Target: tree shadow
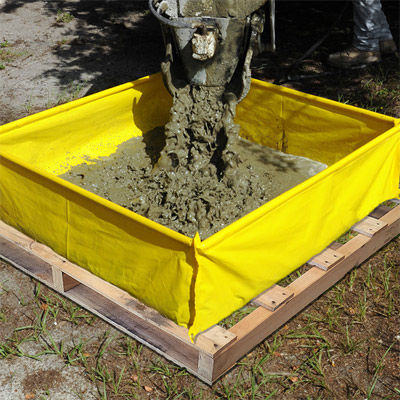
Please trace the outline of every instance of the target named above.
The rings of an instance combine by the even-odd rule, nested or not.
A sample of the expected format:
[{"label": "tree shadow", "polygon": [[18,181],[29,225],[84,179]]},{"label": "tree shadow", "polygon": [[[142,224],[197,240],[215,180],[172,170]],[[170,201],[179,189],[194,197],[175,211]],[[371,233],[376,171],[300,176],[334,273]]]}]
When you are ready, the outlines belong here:
[{"label": "tree shadow", "polygon": [[[49,16],[54,16],[54,27],[62,28],[65,39],[61,40],[49,50],[58,56],[56,64],[43,75],[47,78],[56,78],[62,88],[74,82],[87,83],[91,84],[88,94],[97,92],[159,71],[162,58],[164,54],[163,40],[158,22],[148,11],[147,1],[95,0],[79,0],[74,2],[66,1],[35,2],[43,6],[41,12]],[[1,11],[11,13],[29,3],[36,3],[32,0],[28,1],[7,0]],[[64,20],[63,15],[70,16]]]},{"label": "tree shadow", "polygon": [[[346,1],[278,1],[276,5],[276,23],[277,51],[273,53],[264,53],[254,58],[252,66],[253,77],[271,82],[276,82],[309,93],[341,101],[374,111],[383,112],[390,115],[400,115],[400,65],[399,60],[394,54],[383,58],[381,63],[370,65],[364,68],[345,70],[329,67],[326,63],[327,56],[331,53],[343,50],[351,46],[353,33],[353,13],[351,1],[342,16],[330,32],[327,38],[314,52],[293,68],[290,68],[302,55],[326,33],[344,7]],[[399,47],[399,1],[382,1],[382,6],[390,26],[395,41]]]},{"label": "tree shadow", "polygon": [[28,3],[33,3],[37,1],[38,0],[6,0],[4,4],[1,9],[1,12],[7,13],[11,13],[18,9],[19,8],[27,4]]},{"label": "tree shadow", "polygon": [[[159,71],[161,62],[164,57],[164,47],[159,23],[149,12],[146,0],[123,1],[119,0],[96,0],[54,1],[44,2],[32,0],[6,0],[5,5],[1,8],[1,12],[12,13],[26,5],[34,3],[41,4],[43,8],[41,12],[54,17],[54,25],[62,25],[65,40],[60,41],[49,50],[58,56],[56,64],[43,75],[47,78],[56,78],[61,87],[67,87],[73,82],[90,84],[88,95]],[[254,77],[272,82],[290,78],[287,85],[306,92],[339,100],[342,95],[348,93],[352,94],[351,104],[368,105],[371,101],[371,87],[361,87],[360,82],[367,79],[378,79],[388,81],[394,79],[399,68],[398,59],[388,57],[381,64],[354,71],[341,71],[328,67],[325,62],[329,53],[340,50],[351,44],[353,23],[351,3],[344,13],[341,19],[321,46],[308,57],[285,77],[285,70],[325,33],[343,7],[345,1],[278,1],[276,7],[277,53],[264,53],[253,59],[252,68]],[[383,7],[391,27],[393,35],[399,44],[399,1],[384,1]],[[74,19],[70,22],[56,21],[60,12],[69,13]]]}]

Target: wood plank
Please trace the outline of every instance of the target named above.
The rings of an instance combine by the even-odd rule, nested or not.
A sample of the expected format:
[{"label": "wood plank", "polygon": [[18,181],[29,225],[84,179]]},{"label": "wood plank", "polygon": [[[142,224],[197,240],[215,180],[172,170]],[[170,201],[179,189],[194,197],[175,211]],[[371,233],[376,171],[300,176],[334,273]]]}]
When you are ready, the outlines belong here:
[{"label": "wood plank", "polygon": [[63,272],[57,268],[53,266],[50,268],[52,269],[53,285],[52,285],[54,289],[56,289],[58,292],[62,293],[65,291],[64,289]]},{"label": "wood plank", "polygon": [[[201,334],[203,338],[209,339],[214,345],[214,351],[212,354],[214,357],[226,346],[236,340],[236,335],[222,327],[218,325],[215,325],[210,328]],[[211,355],[210,351],[207,352]],[[197,340],[194,342],[197,343]]]},{"label": "wood plank", "polygon": [[36,279],[45,284],[52,286],[53,284],[53,280],[51,268],[51,265],[40,259],[31,257],[31,255],[25,252],[21,252],[21,247],[13,243],[0,236],[0,258],[17,268],[31,276],[35,276]]},{"label": "wood plank", "polygon": [[333,242],[327,247],[333,250],[338,250],[342,245],[343,244],[336,241]]},{"label": "wood plank", "polygon": [[400,207],[398,206],[381,218],[382,221],[388,223],[386,227],[375,234],[372,238],[362,235],[358,235],[342,246],[339,251],[346,257],[328,271],[313,267],[288,286],[294,293],[293,299],[273,312],[260,306],[230,329],[237,337],[236,341],[221,351],[214,361],[214,371],[213,380],[218,377],[238,360],[264,339],[317,298],[355,267],[360,264],[395,237],[400,234]]},{"label": "wood plank", "polygon": [[344,255],[342,254],[338,251],[328,247],[325,249],[310,260],[308,262],[309,265],[315,266],[322,269],[326,271],[336,265],[341,261],[344,259]]},{"label": "wood plank", "polygon": [[380,205],[374,209],[369,215],[370,217],[374,218],[379,219],[387,213],[392,210],[392,208],[387,206]]},{"label": "wood plank", "polygon": [[371,237],[384,228],[387,224],[381,220],[370,217],[366,217],[354,226],[351,229],[361,234]]},{"label": "wood plank", "polygon": [[56,267],[52,266],[53,285],[52,285],[54,289],[61,293],[65,292],[80,284],[80,282],[79,282],[68,275],[64,273]]},{"label": "wood plank", "polygon": [[274,311],[281,306],[290,300],[294,295],[294,294],[289,288],[285,288],[278,285],[274,285],[268,289],[252,300],[255,304],[263,307],[271,311]]},{"label": "wood plank", "polygon": [[206,353],[200,352],[198,360],[198,366],[197,370],[199,375],[203,377],[204,379],[212,384],[213,380],[214,361],[213,357]]},{"label": "wood plank", "polygon": [[66,292],[71,289],[80,284],[81,283],[77,281],[68,275],[67,275],[63,273],[62,276],[64,288],[65,293]]},{"label": "wood plank", "polygon": [[165,331],[133,314],[122,307],[114,303],[95,291],[83,285],[79,285],[64,293],[63,295],[106,321],[112,325],[165,357],[169,360],[188,369],[193,374],[202,379],[197,370],[198,366],[199,351],[188,343],[184,343],[173,336],[165,333]]}]

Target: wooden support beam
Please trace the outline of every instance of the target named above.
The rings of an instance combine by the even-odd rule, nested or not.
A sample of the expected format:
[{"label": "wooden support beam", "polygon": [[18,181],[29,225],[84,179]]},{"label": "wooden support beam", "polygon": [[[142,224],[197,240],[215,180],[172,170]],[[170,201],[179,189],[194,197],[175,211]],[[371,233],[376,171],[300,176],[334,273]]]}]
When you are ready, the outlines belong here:
[{"label": "wooden support beam", "polygon": [[309,269],[287,287],[283,288],[276,285],[265,292],[256,299],[262,305],[244,318],[229,330],[216,326],[197,336],[194,343],[190,342],[187,329],[179,326],[138,301],[127,293],[63,258],[44,245],[38,243],[0,221],[0,257],[16,267],[48,285],[160,354],[179,365],[184,367],[195,376],[210,385],[234,366],[239,359],[339,280],[350,270],[364,261],[400,233],[400,205],[388,211],[387,207],[374,210],[373,215],[380,218],[365,219],[360,229],[361,233],[342,245],[334,242],[309,262],[317,266]]},{"label": "wooden support beam", "polygon": [[53,282],[54,288],[58,291],[62,293],[67,291],[80,284],[81,283],[70,276],[66,274],[57,268],[53,266],[52,267],[52,272]]}]

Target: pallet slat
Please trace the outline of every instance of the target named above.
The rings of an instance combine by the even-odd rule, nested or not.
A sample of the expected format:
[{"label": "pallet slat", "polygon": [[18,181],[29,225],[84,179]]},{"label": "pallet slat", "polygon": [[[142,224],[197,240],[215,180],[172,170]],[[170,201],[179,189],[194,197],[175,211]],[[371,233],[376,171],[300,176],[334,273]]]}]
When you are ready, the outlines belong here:
[{"label": "pallet slat", "polygon": [[378,219],[370,217],[366,217],[351,229],[366,236],[371,237],[381,230],[382,229],[388,224]]},{"label": "pallet slat", "polygon": [[254,299],[253,302],[257,305],[261,306],[271,311],[274,311],[282,305],[289,301],[294,295],[294,294],[289,288],[285,288],[278,285],[273,285],[273,286]]},{"label": "pallet slat", "polygon": [[310,265],[315,266],[322,269],[326,271],[338,264],[338,263],[344,259],[344,255],[340,253],[340,252],[328,247],[323,251],[311,259],[308,263]]}]

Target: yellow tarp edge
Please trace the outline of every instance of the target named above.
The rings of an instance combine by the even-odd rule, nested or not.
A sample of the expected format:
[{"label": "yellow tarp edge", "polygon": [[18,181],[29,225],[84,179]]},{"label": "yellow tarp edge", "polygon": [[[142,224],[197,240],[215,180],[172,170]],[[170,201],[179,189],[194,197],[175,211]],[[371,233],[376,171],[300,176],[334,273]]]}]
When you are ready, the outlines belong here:
[{"label": "yellow tarp edge", "polygon": [[227,237],[234,235],[243,228],[248,226],[259,218],[271,212],[292,198],[320,182],[352,162],[363,156],[367,152],[374,148],[381,143],[394,136],[399,135],[400,129],[400,124],[396,124],[392,129],[377,137],[362,147],[356,150],[334,164],[298,185],[287,191],[243,217],[206,239],[202,242],[205,249],[208,249],[219,243]]},{"label": "yellow tarp edge", "polygon": [[74,100],[68,103],[57,106],[20,119],[15,121],[10,122],[0,127],[0,134],[22,127],[61,113],[66,112],[99,99],[108,97],[120,92],[131,89],[134,87],[138,87],[152,79],[160,73],[154,75],[143,77],[138,80],[119,85],[91,95]]},{"label": "yellow tarp edge", "polygon": [[191,245],[192,239],[171,229],[140,215],[106,199],[58,177],[43,170],[27,164],[22,160],[4,152],[0,157],[7,159],[13,163],[33,172],[54,183],[78,194],[83,197],[87,198],[108,208],[109,209],[135,221],[159,232],[177,241],[189,246]]}]

